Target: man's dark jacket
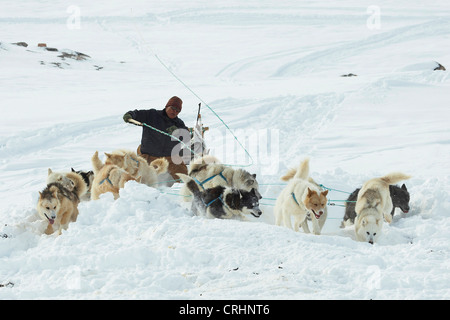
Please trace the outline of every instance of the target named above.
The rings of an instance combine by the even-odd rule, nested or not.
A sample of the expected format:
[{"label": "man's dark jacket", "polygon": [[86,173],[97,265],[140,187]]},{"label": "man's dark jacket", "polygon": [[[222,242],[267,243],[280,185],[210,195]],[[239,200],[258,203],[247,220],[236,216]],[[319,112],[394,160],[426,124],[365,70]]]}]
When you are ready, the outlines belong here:
[{"label": "man's dark jacket", "polygon": [[[145,126],[143,128],[141,143],[141,153],[147,154],[156,157],[160,157],[171,156],[173,149],[179,142],[164,134],[163,134]],[[164,108],[163,110],[147,109],[149,110],[140,110],[128,111],[127,113],[131,115],[133,119],[149,125],[169,134],[173,134],[173,132],[176,128],[188,130],[183,121],[179,118],[170,119],[167,115]],[[174,135],[189,146],[189,141],[183,141],[182,135]],[[183,134],[184,138],[189,137],[188,131]]]}]

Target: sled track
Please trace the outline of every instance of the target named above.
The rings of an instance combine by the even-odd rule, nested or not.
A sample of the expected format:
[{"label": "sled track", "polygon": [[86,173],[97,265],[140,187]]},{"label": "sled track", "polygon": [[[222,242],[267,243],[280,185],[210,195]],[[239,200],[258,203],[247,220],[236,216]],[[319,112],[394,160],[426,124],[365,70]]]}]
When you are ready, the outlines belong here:
[{"label": "sled track", "polygon": [[450,34],[450,22],[442,19],[438,20],[400,28],[380,34],[369,37],[365,39],[352,42],[321,51],[315,52],[299,59],[281,66],[272,76],[277,77],[297,75],[306,72],[311,72],[319,68],[324,64],[331,61],[336,62],[340,60],[362,52],[390,45],[428,37],[439,37]]},{"label": "sled track", "polygon": [[234,77],[248,71],[257,69],[263,64],[276,64],[287,59],[293,59],[293,61],[278,66],[271,76],[274,77],[295,76],[300,74],[313,72],[318,70],[330,62],[335,63],[342,59],[346,59],[354,55],[359,55],[363,52],[394,44],[430,37],[430,36],[438,38],[450,34],[450,24],[449,20],[439,19],[437,20],[417,24],[412,26],[401,27],[394,30],[375,35],[362,39],[338,45],[324,50],[314,51],[299,58],[295,58],[305,53],[309,49],[304,47],[282,51],[277,51],[269,54],[256,56],[243,59],[230,64],[225,67],[216,74],[216,76]]},{"label": "sled track", "polygon": [[15,162],[20,158],[33,157],[33,154],[42,152],[42,145],[47,146],[46,152],[69,146],[80,140],[88,139],[93,136],[99,135],[104,133],[113,132],[120,128],[123,129],[123,124],[118,120],[118,116],[105,117],[105,118],[87,121],[78,123],[56,124],[50,127],[25,131],[13,136],[0,137],[0,139],[7,142],[0,142],[0,157],[2,160],[2,169],[9,168],[15,166]]}]

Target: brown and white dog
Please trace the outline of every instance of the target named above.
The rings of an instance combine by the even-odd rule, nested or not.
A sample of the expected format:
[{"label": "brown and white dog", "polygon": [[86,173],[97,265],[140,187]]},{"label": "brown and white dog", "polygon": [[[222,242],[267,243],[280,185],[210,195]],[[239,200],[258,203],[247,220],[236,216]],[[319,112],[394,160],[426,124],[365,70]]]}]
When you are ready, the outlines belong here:
[{"label": "brown and white dog", "polygon": [[48,222],[48,224],[45,233],[49,235],[57,231],[61,234],[62,229],[67,229],[70,222],[74,222],[77,220],[78,212],[79,194],[72,190],[66,189],[61,183],[55,182],[47,185],[47,187],[41,192],[39,192],[39,199],[37,205],[37,211],[42,219]]},{"label": "brown and white dog", "polygon": [[[276,201],[274,212],[277,225],[282,225],[297,231],[301,225],[305,233],[310,233],[307,221],[309,215],[313,228],[313,233],[319,235],[325,222],[327,214],[327,198],[328,190],[322,191],[318,185],[309,177],[309,159],[305,159],[300,165],[297,170],[291,170],[281,179],[290,181],[287,186],[281,192]],[[292,226],[291,217],[294,217],[294,226]]]}]

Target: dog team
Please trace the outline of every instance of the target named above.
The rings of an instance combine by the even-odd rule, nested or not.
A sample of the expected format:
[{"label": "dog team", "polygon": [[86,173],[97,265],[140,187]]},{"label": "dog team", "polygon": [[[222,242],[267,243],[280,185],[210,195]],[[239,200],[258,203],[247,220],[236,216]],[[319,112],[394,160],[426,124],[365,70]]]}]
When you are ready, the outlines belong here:
[{"label": "dog team", "polygon": [[[111,192],[116,200],[119,196],[119,189],[123,188],[127,181],[133,180],[151,187],[158,187],[159,183],[158,176],[166,174],[170,163],[164,158],[158,158],[149,163],[142,157],[131,151],[120,149],[107,154],[104,164],[99,158],[97,150],[92,157],[92,171],[75,171],[72,167],[71,172],[61,173],[48,169],[47,186],[39,195],[37,210],[41,218],[48,222],[46,234],[58,233],[67,228],[70,222],[75,222],[78,215],[78,205],[80,201],[96,200],[104,193]],[[206,155],[192,160],[187,174],[177,173],[183,183],[180,194],[185,201],[191,201],[191,210],[195,215],[213,218],[247,220],[247,216],[260,217],[262,212],[258,205],[261,196],[255,174],[251,174],[243,169],[234,169],[221,163],[217,158],[211,155]],[[399,207],[404,213],[409,211],[409,194],[405,184],[399,187],[394,184],[411,177],[402,173],[392,173],[385,176],[368,180],[351,194],[346,201],[345,212],[341,228],[354,224],[356,240],[373,244],[381,233],[383,222],[391,223],[395,207]],[[300,225],[305,233],[311,233],[307,222],[311,223],[313,233],[319,236],[327,218],[328,191],[310,177],[309,170],[309,158],[301,162],[298,168],[289,170],[281,179],[288,182],[277,198],[274,209],[275,224],[299,231]]]},{"label": "dog team", "polygon": [[39,195],[37,210],[41,218],[48,221],[48,225],[45,234],[51,234],[57,231],[60,235],[62,229],[67,229],[69,222],[75,222],[78,215],[78,205],[80,201],[95,200],[99,199],[100,195],[104,193],[111,192],[116,200],[119,196],[119,189],[124,187],[126,182],[132,180],[151,186],[157,185],[159,175],[167,172],[168,166],[168,161],[163,158],[154,159],[149,165],[146,160],[132,151],[119,149],[109,153],[105,153],[106,157],[105,164],[100,160],[97,151],[94,154],[91,159],[93,171],[76,171],[72,168],[70,172],[57,173],[48,168],[47,186]]},{"label": "dog team", "polygon": [[[373,244],[381,233],[383,221],[391,223],[395,207],[400,207],[404,213],[409,211],[409,194],[404,184],[400,187],[393,185],[411,177],[402,173],[392,173],[382,177],[370,179],[363,184],[362,188],[354,191],[347,200],[345,213],[341,228],[353,224],[355,225],[356,240]],[[283,225],[296,231],[302,226],[304,232],[309,233],[307,221],[311,221],[314,234],[320,234],[327,216],[327,199],[328,189],[323,190],[309,175],[309,159],[304,159],[297,169],[292,169],[280,179],[289,182],[279,195],[276,201],[274,212],[277,225]],[[292,228],[291,218],[295,220]]]}]

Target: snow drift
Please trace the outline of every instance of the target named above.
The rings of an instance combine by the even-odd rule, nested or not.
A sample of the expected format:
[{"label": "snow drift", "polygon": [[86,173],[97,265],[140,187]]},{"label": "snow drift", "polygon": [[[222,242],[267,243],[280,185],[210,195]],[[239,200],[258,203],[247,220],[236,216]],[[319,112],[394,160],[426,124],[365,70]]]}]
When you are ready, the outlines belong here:
[{"label": "snow drift", "polygon": [[[449,17],[445,1],[425,6],[418,2],[380,2],[381,24],[377,30],[366,27],[368,3],[348,0],[343,7],[329,1],[314,3],[263,1],[242,6],[237,2],[212,3],[205,1],[172,4],[129,1],[126,7],[116,0],[93,3],[78,0],[79,24],[69,28],[77,11],[67,11],[68,6],[32,0],[25,5],[3,0],[0,16],[2,31],[0,51],[2,117],[0,125],[0,299],[449,299],[450,238],[450,173],[447,162],[450,157],[448,71],[433,69],[437,62],[450,66]],[[248,222],[195,218],[178,196],[178,187],[159,190],[129,181],[116,201],[107,193],[100,200],[80,203],[78,220],[58,237],[41,235],[46,224],[36,217],[37,193],[45,187],[47,171],[89,170],[91,154],[120,148],[137,149],[142,129],[122,122],[123,113],[133,108],[162,108],[164,101],[176,94],[185,101],[181,118],[190,126],[194,126],[200,96],[219,115],[248,150],[251,158],[242,150],[220,120],[205,105],[202,110],[202,122],[211,128],[205,135],[209,149],[225,161],[256,174],[261,187],[263,215]],[[275,226],[272,212],[275,199],[284,186],[279,178],[308,155],[313,179],[335,190],[351,192],[367,180],[397,170],[414,176],[406,184],[411,195],[409,214],[397,212],[391,225],[384,224],[382,236],[375,245],[355,241],[353,227],[339,228],[345,208],[330,205],[328,219],[320,237]],[[83,52],[89,59],[59,61],[58,53],[37,48],[39,41],[66,52]],[[337,204],[348,195],[331,190],[328,197]],[[189,87],[184,86],[160,64],[155,54]],[[11,44],[21,41],[29,43],[27,48]],[[353,72],[357,77],[340,77]]]}]

